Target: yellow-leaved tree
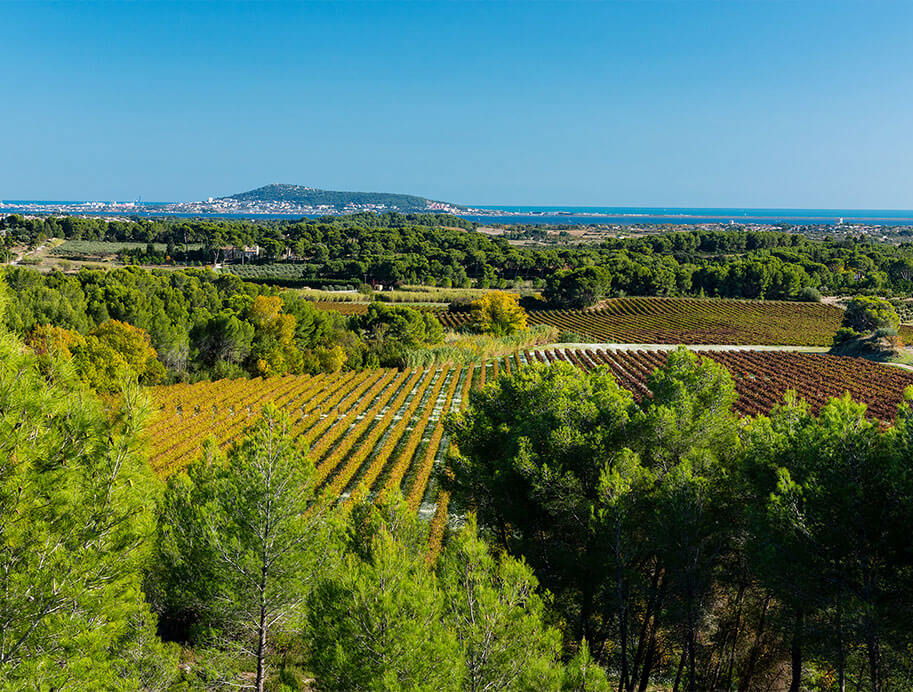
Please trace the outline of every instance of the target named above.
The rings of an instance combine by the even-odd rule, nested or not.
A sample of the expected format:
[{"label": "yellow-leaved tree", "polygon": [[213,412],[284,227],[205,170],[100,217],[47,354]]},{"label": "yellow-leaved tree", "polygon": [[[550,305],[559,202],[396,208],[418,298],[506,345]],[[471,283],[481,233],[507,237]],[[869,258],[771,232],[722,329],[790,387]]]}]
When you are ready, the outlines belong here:
[{"label": "yellow-leaved tree", "polygon": [[472,303],[473,324],[479,331],[497,336],[506,336],[527,330],[527,315],[525,311],[519,304],[519,295],[500,291],[492,291],[484,295]]},{"label": "yellow-leaved tree", "polygon": [[144,330],[119,320],[109,320],[94,328],[86,337],[74,331],[49,325],[37,326],[26,338],[26,344],[39,356],[39,365],[47,371],[56,362],[73,360],[80,379],[93,390],[109,392],[119,390],[125,378],[138,380],[141,384],[155,384],[165,377],[164,367],[157,357],[157,353],[152,346],[149,334]]},{"label": "yellow-leaved tree", "polygon": [[294,340],[296,321],[293,315],[283,313],[282,299],[277,296],[256,296],[247,310],[247,319],[254,327],[254,337],[249,358],[255,366],[256,371],[263,376],[301,373],[303,366],[303,357]]}]

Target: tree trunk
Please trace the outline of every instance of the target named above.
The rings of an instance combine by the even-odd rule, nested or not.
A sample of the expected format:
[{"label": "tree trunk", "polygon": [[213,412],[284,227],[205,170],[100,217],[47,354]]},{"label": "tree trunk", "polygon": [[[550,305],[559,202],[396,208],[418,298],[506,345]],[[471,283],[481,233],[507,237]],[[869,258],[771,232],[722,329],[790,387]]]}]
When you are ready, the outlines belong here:
[{"label": "tree trunk", "polygon": [[696,675],[695,652],[695,638],[693,626],[689,623],[687,642],[688,663],[689,671],[688,692],[696,692]]},{"label": "tree trunk", "polygon": [[743,673],[740,677],[739,686],[738,688],[739,692],[746,692],[750,687],[759,655],[761,642],[765,628],[767,612],[770,604],[771,596],[767,595],[764,600],[758,626],[746,666]]},{"label": "tree trunk", "polygon": [[801,684],[802,670],[802,644],[803,614],[801,609],[797,609],[795,615],[794,630],[791,645],[791,661],[792,677],[789,692],[799,692]]},{"label": "tree trunk", "polygon": [[624,571],[620,555],[620,525],[616,520],[615,543],[617,592],[619,611],[619,624],[621,644],[621,666],[618,690],[624,692],[628,687],[628,649],[627,614],[624,595]]},{"label": "tree trunk", "polygon": [[646,692],[649,682],[651,672],[656,652],[656,628],[654,627],[651,632],[650,638],[643,664],[639,683],[638,692]]},{"label": "tree trunk", "polygon": [[689,692],[696,692],[696,664],[695,660],[696,656],[695,651],[696,638],[695,633],[696,627],[694,609],[694,596],[693,575],[689,574],[687,580],[687,594],[688,604],[687,608],[688,618],[688,634],[687,641],[688,657],[689,677],[688,688]]},{"label": "tree trunk", "polygon": [[730,649],[728,667],[726,676],[725,689],[731,690],[738,640],[741,627],[741,620],[744,600],[745,584],[743,581],[739,587],[737,599],[738,604],[733,635],[732,644]]},{"label": "tree trunk", "polygon": [[257,692],[263,692],[265,680],[265,663],[266,641],[266,628],[265,624],[266,616],[265,609],[261,609],[259,624],[257,660],[256,688]]},{"label": "tree trunk", "polygon": [[870,683],[872,692],[880,692],[880,665],[879,644],[877,636],[875,636],[873,627],[870,616],[867,616],[867,623],[866,627],[867,633],[866,639],[867,639],[866,645],[869,661]]},{"label": "tree trunk", "polygon": [[677,670],[673,688],[673,692],[678,692],[681,679],[686,659],[686,650],[687,649],[683,648],[679,663],[677,667]]},{"label": "tree trunk", "polygon": [[837,664],[838,674],[838,688],[839,692],[846,692],[846,677],[845,672],[846,660],[845,645],[843,635],[843,627],[841,603],[838,595],[837,604],[837,610],[838,656]]},{"label": "tree trunk", "polygon": [[[664,586],[660,584],[661,568],[656,564],[651,580],[651,585],[646,610],[638,639],[637,649],[635,651],[633,664],[631,668],[628,692],[634,692],[635,682],[638,678],[638,672],[640,671],[647,645],[651,638],[651,626],[655,629]],[[649,670],[647,670],[647,678],[649,678]]]}]

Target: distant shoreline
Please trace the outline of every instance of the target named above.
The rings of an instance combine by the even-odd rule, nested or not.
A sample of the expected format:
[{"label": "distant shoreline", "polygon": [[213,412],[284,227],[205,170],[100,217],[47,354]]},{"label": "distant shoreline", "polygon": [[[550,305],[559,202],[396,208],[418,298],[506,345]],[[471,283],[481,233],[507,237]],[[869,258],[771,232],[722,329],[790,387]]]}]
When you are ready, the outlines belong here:
[{"label": "distant shoreline", "polygon": [[[770,224],[785,223],[793,225],[861,225],[900,226],[913,225],[913,210],[788,209],[738,208],[578,207],[474,206],[464,210],[443,212],[485,224],[539,224],[560,225],[611,224],[615,225],[658,224],[690,225],[705,224]],[[400,213],[443,213],[437,209],[415,210],[382,210],[322,209],[317,212],[310,210],[260,210],[254,209],[209,211],[195,206],[203,203],[174,203],[162,202],[132,203],[76,201],[10,200],[0,202],[0,214],[70,215],[107,217],[116,216],[211,218],[248,218],[271,219],[313,218],[349,214],[359,211],[386,211]]]}]

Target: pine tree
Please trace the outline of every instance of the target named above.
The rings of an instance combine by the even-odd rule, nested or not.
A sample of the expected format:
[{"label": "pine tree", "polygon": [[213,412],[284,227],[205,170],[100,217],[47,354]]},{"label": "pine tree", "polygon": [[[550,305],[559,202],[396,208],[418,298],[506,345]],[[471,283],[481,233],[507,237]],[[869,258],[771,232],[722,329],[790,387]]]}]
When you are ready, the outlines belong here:
[{"label": "pine tree", "polygon": [[310,577],[324,564],[325,513],[328,503],[315,495],[315,472],[287,432],[287,419],[268,406],[259,422],[252,427],[243,441],[223,457],[211,447],[187,472],[170,479],[160,518],[159,558],[163,608],[170,613],[181,612],[209,636],[198,635],[198,644],[208,643],[225,652],[235,652],[252,661],[256,669],[256,690],[263,692],[270,649],[275,634],[296,629],[301,624]]},{"label": "pine tree", "polygon": [[137,389],[125,389],[120,409],[110,418],[97,399],[78,384],[72,366],[47,353],[40,369],[36,357],[8,334],[0,334],[0,613],[0,685],[4,688],[54,689],[76,682],[81,689],[157,689],[177,674],[176,656],[155,637],[155,621],[142,598],[142,572],[154,523],[155,483],[137,452],[137,438],[144,416],[144,402]]}]

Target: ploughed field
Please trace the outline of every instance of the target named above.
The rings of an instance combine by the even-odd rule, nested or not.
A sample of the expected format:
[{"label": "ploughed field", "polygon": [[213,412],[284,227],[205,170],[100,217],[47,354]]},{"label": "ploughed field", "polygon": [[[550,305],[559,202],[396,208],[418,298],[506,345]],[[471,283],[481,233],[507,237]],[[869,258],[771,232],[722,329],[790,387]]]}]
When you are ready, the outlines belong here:
[{"label": "ploughed field", "polygon": [[[211,436],[223,448],[240,438],[265,404],[271,403],[288,413],[292,432],[306,443],[321,485],[348,503],[356,490],[376,495],[400,489],[412,509],[431,520],[432,550],[437,550],[446,525],[448,497],[439,491],[432,471],[442,464],[449,443],[442,425],[442,415],[466,406],[469,391],[504,372],[511,372],[531,362],[566,361],[588,369],[606,364],[619,382],[638,398],[646,392],[645,383],[650,373],[665,362],[665,351],[593,349],[556,349],[520,353],[485,364],[399,371],[386,368],[362,372],[215,381],[149,388],[159,412],[148,429],[151,465],[163,477],[181,468],[200,454],[204,440]],[[739,394],[736,410],[743,415],[765,413],[782,401],[786,389],[793,388],[817,410],[829,399],[849,391],[854,398],[868,404],[870,413],[879,419],[892,420],[905,388],[913,384],[913,372],[867,361],[820,354],[779,351],[732,351],[704,353],[730,370]]]}]

